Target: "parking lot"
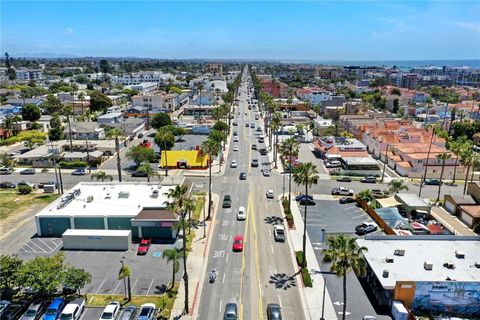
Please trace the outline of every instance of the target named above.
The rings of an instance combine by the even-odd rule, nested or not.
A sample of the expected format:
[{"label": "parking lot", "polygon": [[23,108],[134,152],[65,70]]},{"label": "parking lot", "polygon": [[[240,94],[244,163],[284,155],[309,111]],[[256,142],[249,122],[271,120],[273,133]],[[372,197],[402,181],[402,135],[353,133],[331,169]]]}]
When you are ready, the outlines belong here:
[{"label": "parking lot", "polygon": [[[66,261],[75,267],[84,269],[92,274],[92,281],[83,288],[82,293],[105,294],[120,294],[124,293],[123,281],[117,280],[117,275],[123,261],[131,270],[131,282],[132,294],[137,295],[156,295],[164,292],[172,278],[172,264],[167,264],[166,260],[162,258],[162,251],[173,246],[170,244],[152,244],[146,256],[138,256],[136,253],[137,245],[133,244],[128,251],[104,251],[62,250],[62,238],[41,238],[33,237],[17,253],[22,259],[31,259],[37,256],[42,256],[51,255],[61,251],[65,252]],[[179,280],[183,272],[181,268],[176,276]]]}]

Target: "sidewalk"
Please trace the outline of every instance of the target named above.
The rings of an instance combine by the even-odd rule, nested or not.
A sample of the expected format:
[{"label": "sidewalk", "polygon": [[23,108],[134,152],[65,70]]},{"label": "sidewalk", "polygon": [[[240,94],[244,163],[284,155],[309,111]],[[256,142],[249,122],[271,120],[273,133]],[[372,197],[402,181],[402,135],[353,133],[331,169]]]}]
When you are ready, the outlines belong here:
[{"label": "sidewalk", "polygon": [[451,232],[456,235],[467,236],[475,236],[477,235],[455,216],[452,215],[444,209],[440,207],[432,206],[431,211],[431,216],[433,217],[443,225]]},{"label": "sidewalk", "polygon": [[[322,313],[322,300],[324,292],[324,280],[307,232],[306,241],[306,253],[308,268],[310,270],[313,286],[312,288],[303,287],[303,293],[305,296],[307,307],[306,316],[312,319],[317,319],[321,317]],[[303,231],[304,225],[300,210],[296,202],[292,200],[292,214],[294,218],[295,226],[295,230],[291,229],[288,232],[292,242],[294,251],[302,251],[303,241]],[[324,319],[333,320],[337,318],[332,302],[327,289],[325,288],[325,296]]]},{"label": "sidewalk", "polygon": [[[195,236],[189,253],[187,259],[187,268],[189,279],[188,278],[189,284],[188,288],[189,294],[189,314],[183,316],[185,295],[183,279],[182,280],[183,273],[180,277],[180,284],[174,304],[171,310],[171,315],[170,319],[196,319],[198,311],[198,307],[201,300],[200,298],[206,273],[208,248],[210,244],[210,239],[212,230],[215,223],[215,217],[216,207],[218,203],[218,195],[212,193],[212,200],[214,204],[212,212],[212,220],[207,223],[206,238],[203,237],[203,226],[195,230]],[[206,197],[205,210],[208,210],[208,197]]]}]

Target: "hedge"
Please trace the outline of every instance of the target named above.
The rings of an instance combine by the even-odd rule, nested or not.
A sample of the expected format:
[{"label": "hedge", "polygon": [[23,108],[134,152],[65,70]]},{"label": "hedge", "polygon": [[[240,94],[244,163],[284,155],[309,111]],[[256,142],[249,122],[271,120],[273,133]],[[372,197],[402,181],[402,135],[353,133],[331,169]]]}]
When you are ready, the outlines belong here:
[{"label": "hedge", "polygon": [[59,163],[61,168],[68,169],[85,168],[87,167],[87,163],[84,161],[74,161],[70,162],[62,161]]},{"label": "hedge", "polygon": [[295,251],[296,260],[298,265],[298,266],[302,266],[303,260],[303,251]]},{"label": "hedge", "polygon": [[32,188],[31,186],[27,185],[22,185],[18,187],[18,193],[22,195],[25,195],[31,193],[33,189]]},{"label": "hedge", "polygon": [[10,137],[4,140],[0,140],[0,145],[2,146],[6,146],[11,145],[17,142],[18,142],[18,138],[15,136],[11,136],[13,137]]},{"label": "hedge", "polygon": [[301,268],[301,271],[303,280],[305,287],[313,287],[312,280],[307,268]]}]

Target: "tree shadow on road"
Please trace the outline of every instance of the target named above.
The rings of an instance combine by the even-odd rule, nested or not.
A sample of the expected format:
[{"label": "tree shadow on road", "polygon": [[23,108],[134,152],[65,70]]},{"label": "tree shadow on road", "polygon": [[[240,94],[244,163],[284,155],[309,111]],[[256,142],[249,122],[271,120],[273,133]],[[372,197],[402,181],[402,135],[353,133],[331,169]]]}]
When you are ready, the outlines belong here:
[{"label": "tree shadow on road", "polygon": [[265,223],[273,225],[280,224],[282,224],[283,220],[283,218],[278,216],[268,216],[264,219]]},{"label": "tree shadow on road", "polygon": [[296,273],[295,275],[289,276],[287,274],[283,273],[274,273],[270,278],[270,279],[269,283],[274,284],[276,289],[281,289],[286,290],[290,288],[295,287],[297,286],[295,278]]}]

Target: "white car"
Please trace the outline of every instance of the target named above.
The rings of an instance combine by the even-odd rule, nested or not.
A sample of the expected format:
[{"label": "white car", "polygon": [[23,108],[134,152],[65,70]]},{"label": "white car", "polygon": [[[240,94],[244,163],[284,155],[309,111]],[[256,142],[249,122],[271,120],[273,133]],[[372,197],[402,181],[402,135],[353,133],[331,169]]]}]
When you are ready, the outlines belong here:
[{"label": "white car", "polygon": [[101,315],[99,319],[100,320],[109,320],[116,319],[117,316],[120,311],[120,303],[116,301],[115,301],[108,303]]},{"label": "white car", "polygon": [[270,174],[270,169],[262,169],[262,173],[264,177],[270,177],[271,173]]},{"label": "white car", "polygon": [[236,160],[232,160],[230,166],[232,168],[237,168],[237,164]]},{"label": "white car", "polygon": [[234,136],[234,142],[239,142],[239,140],[238,136]]},{"label": "white car", "polygon": [[240,206],[237,215],[237,219],[240,220],[246,220],[247,216],[246,212],[246,208],[242,206]]},{"label": "white car", "polygon": [[274,228],[274,237],[275,241],[282,242],[286,241],[285,240],[285,230],[283,226],[281,225],[275,225]]},{"label": "white car", "polygon": [[234,146],[233,149],[233,151],[238,151],[239,149],[239,147],[238,146]]},{"label": "white car", "polygon": [[275,198],[274,197],[274,193],[273,190],[267,190],[266,194],[266,198],[271,199]]},{"label": "white car", "polygon": [[332,195],[342,195],[351,196],[355,193],[354,192],[352,189],[348,189],[344,187],[336,187],[338,188],[333,188],[331,192]]}]

